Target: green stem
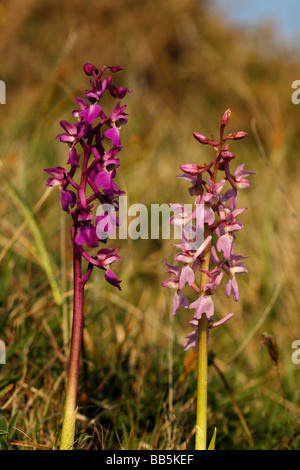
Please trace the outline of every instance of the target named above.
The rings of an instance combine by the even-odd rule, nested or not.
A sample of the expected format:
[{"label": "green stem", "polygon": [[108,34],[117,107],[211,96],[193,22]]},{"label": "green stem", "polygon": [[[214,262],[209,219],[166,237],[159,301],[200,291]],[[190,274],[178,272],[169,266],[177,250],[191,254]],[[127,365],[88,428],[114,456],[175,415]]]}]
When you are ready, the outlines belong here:
[{"label": "green stem", "polygon": [[65,405],[64,419],[61,439],[60,450],[72,450],[74,442],[76,415],[77,410],[76,407],[80,354],[82,340],[83,322],[84,283],[82,280],[82,256],[75,243],[73,250],[74,254],[73,262],[74,282],[74,294],[73,317],[72,333],[69,364],[67,385],[67,389]]},{"label": "green stem", "polygon": [[[198,344],[197,377],[197,398],[196,421],[195,446],[195,450],[206,450],[207,440],[207,381],[208,359],[208,322],[206,314],[203,313],[198,323]],[[203,255],[203,260],[201,264],[201,270],[209,272],[211,243],[205,249]],[[224,141],[223,143],[222,137],[216,153],[214,171],[212,177],[212,181],[215,183],[219,166],[220,154]],[[199,297],[203,294],[203,287],[209,280],[208,276],[202,272],[201,276]],[[206,239],[211,233],[209,226],[205,223],[204,230],[204,239]],[[200,188],[198,193],[201,194]]]},{"label": "green stem", "polygon": [[[206,450],[207,434],[207,379],[208,357],[208,322],[206,314],[202,314],[198,324],[198,350],[197,373],[197,399],[196,422],[195,450]],[[205,249],[203,255],[203,260],[201,264],[201,269],[205,271],[209,271],[210,253],[211,243]],[[203,272],[201,273],[200,290],[199,296],[202,295],[205,283],[209,280],[207,275]],[[204,233],[205,240],[210,234],[210,230],[207,224],[205,224]]]},{"label": "green stem", "polygon": [[198,325],[198,352],[197,375],[197,400],[196,425],[195,450],[206,450],[207,432],[207,359],[208,355],[207,348],[207,340],[208,324],[206,315],[203,314],[200,319]]}]

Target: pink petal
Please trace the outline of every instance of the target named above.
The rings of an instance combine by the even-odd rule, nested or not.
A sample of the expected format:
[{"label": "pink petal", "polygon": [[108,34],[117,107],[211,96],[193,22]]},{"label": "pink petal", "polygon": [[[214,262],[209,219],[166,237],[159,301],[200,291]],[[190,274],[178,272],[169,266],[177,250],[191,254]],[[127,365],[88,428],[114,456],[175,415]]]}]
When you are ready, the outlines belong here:
[{"label": "pink petal", "polygon": [[216,247],[217,246],[218,251],[221,251],[221,249],[224,253],[224,257],[229,260],[232,252],[233,242],[233,238],[232,236],[228,234],[224,234],[218,239],[217,243]]},{"label": "pink petal", "polygon": [[198,349],[198,334],[197,330],[195,330],[187,335],[186,337],[186,341],[184,345],[184,349],[185,351],[192,347],[194,347],[194,350],[197,351]]},{"label": "pink petal", "polygon": [[181,306],[185,307],[183,308],[188,308],[189,304],[187,297],[182,293],[177,291],[176,291],[173,298],[172,309],[172,315],[175,315],[178,311]]},{"label": "pink petal", "polygon": [[179,288],[181,291],[187,282],[190,287],[194,282],[194,272],[192,268],[189,266],[187,265],[182,268],[181,273],[179,279]]},{"label": "pink petal", "polygon": [[195,308],[196,310],[194,317],[196,319],[200,319],[202,315],[202,313],[206,313],[207,318],[209,318],[213,316],[214,312],[214,305],[211,296],[206,295],[202,294],[196,301],[191,304],[190,304],[189,308]]},{"label": "pink petal", "polygon": [[232,293],[233,300],[236,302],[239,300],[239,294],[238,285],[236,280],[234,276],[233,278],[229,279],[225,287],[225,292],[228,298],[229,298]]},{"label": "pink petal", "polygon": [[209,327],[212,328],[214,328],[220,326],[224,324],[230,319],[233,317],[234,313],[231,313],[227,315],[220,320],[216,322],[211,323]]}]

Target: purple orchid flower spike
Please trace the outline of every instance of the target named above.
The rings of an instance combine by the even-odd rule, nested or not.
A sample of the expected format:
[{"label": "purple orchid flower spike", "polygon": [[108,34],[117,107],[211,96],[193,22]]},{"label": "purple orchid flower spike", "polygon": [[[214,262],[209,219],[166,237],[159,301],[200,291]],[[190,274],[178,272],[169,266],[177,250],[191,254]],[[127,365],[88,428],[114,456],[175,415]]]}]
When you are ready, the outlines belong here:
[{"label": "purple orchid flower spike", "polygon": [[[60,125],[65,132],[57,135],[57,139],[69,145],[69,157],[67,163],[71,168],[55,167],[44,170],[52,177],[47,180],[47,186],[58,186],[61,190],[61,203],[63,210],[72,215],[74,226],[72,241],[74,247],[78,246],[91,248],[99,246],[104,240],[97,235],[96,225],[92,223],[91,202],[97,200],[101,203],[110,204],[115,207],[118,196],[123,193],[115,182],[116,170],[121,163],[116,157],[122,148],[120,135],[121,127],[127,123],[126,105],[122,105],[120,100],[130,91],[124,87],[114,87],[112,83],[113,78],[111,74],[106,78],[102,78],[105,72],[109,70],[112,74],[124,69],[120,66],[104,66],[100,71],[92,64],[88,63],[83,66],[84,71],[90,78],[91,89],[85,91],[85,99],[76,96],[75,100],[79,108],[71,113],[78,122],[72,123],[65,120],[60,121]],[[114,108],[107,117],[99,103],[106,90],[114,98],[119,100]],[[90,257],[90,271],[94,266],[99,267],[97,257]],[[81,172],[80,183],[76,183],[74,175]],[[88,189],[92,190],[92,194],[86,195]],[[119,288],[119,282],[114,284]],[[80,159],[83,163],[80,168]]]},{"label": "purple orchid flower spike", "polygon": [[[214,152],[211,162],[203,164],[185,163],[179,167],[184,173],[177,177],[188,181],[191,185],[188,189],[191,196],[195,198],[193,211],[187,212],[180,203],[170,205],[176,214],[171,217],[170,223],[183,227],[181,243],[175,245],[180,251],[176,253],[174,259],[179,265],[165,264],[169,268],[167,272],[172,275],[161,284],[175,290],[173,298],[172,315],[177,314],[181,308],[194,310],[194,314],[189,324],[194,330],[187,335],[184,349],[194,348],[198,353],[198,382],[196,440],[196,450],[206,449],[206,418],[203,410],[205,406],[207,385],[205,381],[207,364],[207,343],[210,330],[224,324],[233,317],[233,313],[227,314],[218,320],[214,320],[215,311],[213,299],[215,292],[220,290],[223,279],[227,277],[225,288],[225,295],[232,298],[236,303],[239,299],[239,293],[237,275],[248,272],[243,261],[244,256],[236,255],[234,251],[234,245],[237,235],[243,228],[243,224],[238,218],[247,208],[237,208],[238,190],[253,186],[247,178],[256,172],[245,170],[245,164],[238,165],[235,170],[230,169],[236,157],[229,149],[229,142],[242,139],[248,134],[242,131],[224,133],[231,117],[231,110],[227,109],[221,119],[220,126],[219,139],[208,138],[201,133],[193,133],[195,139],[203,145],[210,145]],[[191,245],[185,235],[185,222],[197,228],[203,233],[203,241],[199,248]],[[199,221],[195,215],[197,211],[197,207],[203,205],[203,217]],[[189,287],[193,295],[189,296],[188,291]]]},{"label": "purple orchid flower spike", "polygon": [[[128,122],[126,107],[121,101],[129,90],[124,87],[114,87],[112,74],[124,69],[120,66],[105,66],[100,70],[95,66],[87,62],[82,69],[90,79],[91,88],[85,91],[85,98],[75,97],[77,108],[71,115],[77,120],[73,123],[63,120],[59,122],[64,132],[57,135],[58,141],[68,144],[68,153],[67,168],[59,166],[43,170],[51,176],[46,182],[47,186],[57,186],[60,190],[62,209],[72,216],[73,223],[71,234],[71,240],[73,247],[73,265],[74,287],[73,322],[65,413],[60,449],[67,449],[72,448],[74,440],[74,430],[77,388],[82,331],[83,317],[84,287],[90,276],[94,267],[104,270],[104,278],[111,285],[120,290],[121,282],[111,270],[110,265],[121,258],[117,253],[118,248],[100,248],[95,256],[89,252],[107,242],[107,236],[113,228],[98,230],[98,223],[103,223],[103,217],[93,214],[94,202],[109,205],[115,209],[118,208],[118,197],[125,193],[119,189],[115,181],[116,174],[121,162],[117,157],[122,148],[121,139],[121,128]],[[99,102],[106,92],[114,99],[118,99],[117,103],[109,114],[105,113]],[[109,217],[110,224],[118,225],[118,217]],[[86,272],[83,274],[83,259],[87,262]]]},{"label": "purple orchid flower spike", "polygon": [[[212,295],[220,284],[224,274],[229,277],[225,289],[226,296],[231,295],[236,302],[239,298],[238,287],[235,274],[247,272],[241,256],[234,254],[234,243],[237,233],[243,229],[243,224],[237,219],[247,208],[236,209],[238,190],[250,187],[252,183],[246,179],[256,172],[245,170],[245,164],[240,164],[232,173],[229,166],[236,156],[228,150],[228,141],[243,139],[247,134],[242,131],[223,136],[232,112],[229,108],[222,117],[220,127],[220,143],[213,138],[208,138],[199,133],[194,133],[194,137],[203,145],[209,144],[214,148],[215,154],[211,162],[207,164],[184,164],[179,167],[185,173],[178,178],[186,179],[194,185],[189,190],[191,195],[196,196],[195,205],[204,204],[204,215],[205,237],[203,249],[196,250],[196,257],[191,252],[189,242],[183,238],[181,244],[176,245],[181,251],[175,255],[175,261],[181,262],[183,266],[174,266],[168,272],[175,274],[175,278],[170,278],[162,284],[167,287],[176,287],[175,297],[176,313],[181,306],[187,307],[185,298],[179,302],[179,293],[187,285],[201,295],[188,306],[196,311],[194,319],[198,320],[203,313],[210,319],[214,313]],[[186,221],[190,222],[195,212],[187,213],[181,204],[170,204],[175,215],[171,217],[170,223],[183,225]],[[209,258],[216,265],[213,271],[203,269],[205,252],[214,255]],[[207,281],[201,286],[196,285],[196,271],[203,272],[201,277]],[[212,244],[212,233],[216,233],[215,246]],[[214,248],[223,256],[219,259]],[[221,179],[217,180],[217,173],[221,172]],[[221,320],[214,325],[223,324]],[[179,211],[179,216],[175,214]]]}]

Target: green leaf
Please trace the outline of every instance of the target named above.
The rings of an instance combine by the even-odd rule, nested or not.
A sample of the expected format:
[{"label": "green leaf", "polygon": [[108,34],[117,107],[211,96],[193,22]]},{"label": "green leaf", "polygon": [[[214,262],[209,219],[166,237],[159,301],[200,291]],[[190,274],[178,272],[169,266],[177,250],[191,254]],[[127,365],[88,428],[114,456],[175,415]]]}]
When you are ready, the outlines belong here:
[{"label": "green leaf", "polygon": [[16,412],[11,418],[11,419],[8,426],[8,431],[9,437],[11,440],[15,431],[15,427],[18,419],[19,417],[19,412]]},{"label": "green leaf", "polygon": [[215,448],[216,436],[217,432],[217,428],[215,426],[214,431],[214,432],[208,448],[208,450],[214,450]]},{"label": "green leaf", "polygon": [[7,440],[8,434],[7,427],[7,422],[3,415],[1,413],[0,416],[0,449],[2,450],[6,450],[7,448]]},{"label": "green leaf", "polygon": [[8,425],[7,427],[7,422],[4,416],[2,415],[4,414],[0,414],[0,434],[5,434],[7,433]]}]

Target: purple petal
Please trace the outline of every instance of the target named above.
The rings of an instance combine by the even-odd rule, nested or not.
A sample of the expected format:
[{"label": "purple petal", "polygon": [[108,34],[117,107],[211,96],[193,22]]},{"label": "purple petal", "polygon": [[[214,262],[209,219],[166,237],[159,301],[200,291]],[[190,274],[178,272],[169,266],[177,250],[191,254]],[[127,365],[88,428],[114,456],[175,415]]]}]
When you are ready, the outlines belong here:
[{"label": "purple petal", "polygon": [[94,225],[90,224],[89,225],[85,225],[78,228],[76,237],[75,238],[75,243],[79,245],[81,245],[85,244],[90,247],[94,247],[98,246],[98,242],[99,242],[96,232],[96,228]]},{"label": "purple petal", "polygon": [[198,349],[198,331],[196,330],[192,331],[194,332],[189,333],[186,337],[186,341],[184,345],[184,349],[185,351],[192,347],[193,347],[196,352]]},{"label": "purple petal", "polygon": [[237,192],[235,189],[231,188],[232,189],[227,190],[224,196],[223,195],[224,199],[225,199],[229,201],[229,208],[232,210],[234,210],[236,206],[237,196]]},{"label": "purple petal", "polygon": [[240,179],[238,178],[246,177],[251,175],[256,174],[256,172],[245,170],[244,171],[245,164],[240,164],[236,169],[234,173],[235,178],[238,180]]},{"label": "purple petal", "polygon": [[174,278],[168,278],[164,281],[163,281],[161,285],[164,287],[172,288],[176,288],[177,290],[178,286],[178,281]]},{"label": "purple petal", "polygon": [[189,306],[190,309],[195,308],[196,310],[194,317],[196,319],[200,319],[202,315],[202,313],[206,313],[207,318],[209,318],[213,316],[214,312],[214,305],[211,296],[210,296],[203,294],[200,297]]},{"label": "purple petal", "polygon": [[226,233],[219,238],[216,245],[219,252],[222,250],[226,259],[230,259],[233,247],[233,237],[230,235]]},{"label": "purple petal", "polygon": [[166,262],[165,261],[165,265],[169,268],[168,269],[166,272],[174,274],[177,277],[175,278],[179,278],[179,277],[181,270],[179,266],[175,266],[171,265]]},{"label": "purple petal", "polygon": [[241,263],[237,263],[233,268],[231,268],[234,273],[237,274],[244,273],[248,273],[248,270],[246,268],[244,263],[240,262]]},{"label": "purple petal", "polygon": [[69,158],[67,162],[69,164],[71,164],[71,166],[75,166],[78,167],[79,165],[78,161],[79,163],[80,154],[77,153],[75,147],[73,146],[71,146],[69,152]]},{"label": "purple petal", "polygon": [[[212,295],[220,284],[222,280],[224,274],[222,271],[218,270],[212,275],[210,275],[210,281],[206,283],[205,284],[203,287],[203,292],[208,293],[206,294]],[[200,271],[204,272],[203,270]],[[209,274],[211,273],[206,273]]]},{"label": "purple petal", "polygon": [[118,248],[111,248],[113,249],[108,248],[104,248],[100,250],[99,250],[97,254],[97,256],[98,260],[102,263],[103,267],[107,267],[107,266],[120,259],[120,257],[116,252],[120,249]]},{"label": "purple petal", "polygon": [[53,186],[57,186],[61,184],[61,181],[55,178],[49,178],[46,182],[46,186],[52,187]]},{"label": "purple petal", "polygon": [[120,131],[117,127],[113,126],[112,128],[108,129],[104,132],[104,136],[109,139],[112,140],[112,145],[117,146],[121,145],[120,144]]},{"label": "purple petal", "polygon": [[64,120],[63,119],[60,123],[61,127],[69,134],[73,136],[75,136],[77,133],[77,128],[72,124]]},{"label": "purple petal", "polygon": [[232,293],[233,300],[236,302],[239,300],[239,291],[237,282],[235,277],[231,277],[233,278],[229,279],[225,287],[225,292],[228,298],[229,298]]},{"label": "purple petal", "polygon": [[67,134],[68,135],[64,134],[61,134],[57,135],[57,137],[60,141],[64,143],[67,142],[73,142],[75,141],[75,137]]},{"label": "purple petal", "polygon": [[47,169],[44,169],[44,171],[52,176],[57,179],[63,179],[65,175],[66,171],[63,167],[51,167]]},{"label": "purple petal", "polygon": [[[193,261],[193,255],[191,253],[183,251],[176,254],[174,258],[175,261],[179,261],[183,263],[189,263]],[[176,246],[175,244],[174,246]]]},{"label": "purple petal", "polygon": [[112,73],[119,72],[117,71],[124,70],[124,67],[123,66],[115,65],[117,66],[112,66],[106,67],[110,69]]},{"label": "purple petal", "polygon": [[114,273],[109,269],[107,269],[105,273],[105,279],[112,285],[116,287],[120,290],[121,290],[120,283],[123,281],[120,281]]},{"label": "purple petal", "polygon": [[99,105],[95,104],[91,104],[85,109],[79,112],[78,115],[83,118],[84,121],[91,125],[92,125],[95,119],[100,116],[102,112],[102,108]]},{"label": "purple petal", "polygon": [[179,279],[179,289],[182,290],[187,282],[190,287],[194,282],[195,278],[195,277],[193,269],[189,266],[187,265],[182,268],[181,273]]},{"label": "purple petal", "polygon": [[117,226],[119,221],[115,214],[111,211],[110,211],[97,217],[96,222],[97,231],[97,235],[102,241],[105,240],[111,236],[115,238],[116,230],[116,226]]},{"label": "purple petal", "polygon": [[177,178],[183,179],[192,183],[195,183],[197,179],[195,176],[188,174],[184,173],[184,174],[177,175]]},{"label": "purple petal", "polygon": [[204,222],[208,224],[208,225],[212,225],[214,223],[215,219],[215,214],[212,208],[210,207],[206,207],[204,210]]},{"label": "purple petal", "polygon": [[111,190],[112,188],[112,177],[110,173],[104,170],[100,171],[99,172],[95,178],[95,182],[98,187],[105,190]]},{"label": "purple petal", "polygon": [[73,208],[76,202],[76,195],[73,191],[69,190],[63,190],[62,188],[61,193],[61,203],[63,210],[67,212],[68,213],[70,213],[69,207]]},{"label": "purple petal", "polygon": [[[112,85],[111,86],[112,76],[110,75],[107,80],[109,92],[110,92],[112,96],[116,98],[121,99],[125,96],[127,92],[131,93],[132,92],[125,87],[116,87]],[[123,69],[121,68],[120,68],[115,67],[111,68],[111,71],[115,71]]]},{"label": "purple petal", "polygon": [[82,211],[78,216],[78,221],[82,222],[86,222],[92,220],[94,216],[90,212],[86,211]]},{"label": "purple petal", "polygon": [[215,247],[212,245],[210,254],[210,258],[211,262],[216,263],[220,263],[220,261],[217,255]]},{"label": "purple petal", "polygon": [[185,307],[183,308],[188,308],[189,304],[187,297],[182,293],[177,291],[174,294],[172,306],[172,315],[174,316],[178,311],[181,306]]},{"label": "purple petal", "polygon": [[230,319],[234,316],[234,313],[231,313],[227,315],[220,320],[216,322],[211,323],[209,326],[209,328],[214,328],[220,326],[224,324]]},{"label": "purple petal", "polygon": [[76,101],[80,108],[80,110],[82,110],[86,109],[88,105],[87,104],[85,100],[80,97],[76,97],[75,100]]},{"label": "purple petal", "polygon": [[116,123],[117,126],[124,125],[127,123],[127,113],[124,112],[125,108],[126,110],[126,105],[125,105],[121,107],[121,102],[118,102],[118,103],[110,115],[110,118],[112,122]]}]

